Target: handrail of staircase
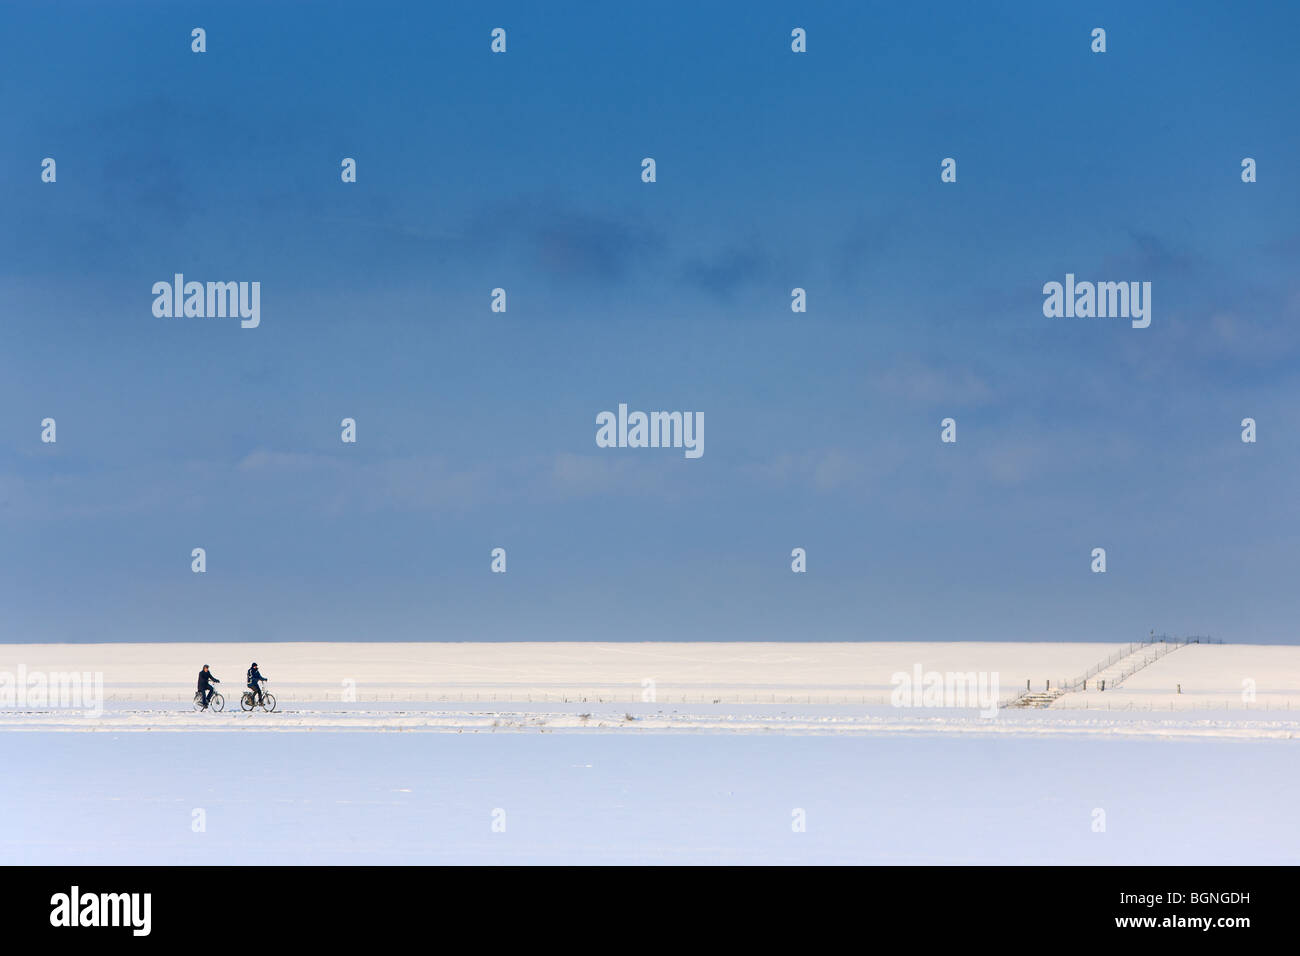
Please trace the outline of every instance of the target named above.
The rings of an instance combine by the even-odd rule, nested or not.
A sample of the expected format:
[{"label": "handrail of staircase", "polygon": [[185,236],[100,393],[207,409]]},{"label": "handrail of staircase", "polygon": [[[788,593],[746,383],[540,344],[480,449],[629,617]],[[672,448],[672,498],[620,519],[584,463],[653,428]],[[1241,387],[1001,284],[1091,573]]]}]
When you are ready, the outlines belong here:
[{"label": "handrail of staircase", "polygon": [[[1078,691],[1087,680],[1145,646],[1163,645],[1154,649],[1155,656],[1125,670],[1113,682],[1114,687],[1140,669],[1181,647],[1195,643],[1224,643],[1220,640],[1204,635],[1192,635],[1180,638],[1163,634],[1157,635],[1152,632],[1149,636],[1138,641],[1131,642],[1102,661],[1092,666],[1080,676],[1072,680],[1058,680],[1054,685],[1064,693]],[[1027,688],[998,706],[1011,708],[1019,701],[1034,692]]]},{"label": "handrail of staircase", "polygon": [[1182,637],[1171,636],[1163,633],[1158,635],[1152,632],[1149,636],[1138,641],[1132,642],[1123,649],[1115,652],[1105,660],[1089,668],[1085,673],[1071,680],[1059,680],[1057,685],[1067,692],[1072,692],[1080,689],[1086,681],[1123,658],[1130,655],[1143,646],[1164,645],[1163,649],[1157,648],[1155,658],[1127,670],[1116,679],[1116,684],[1134,673],[1139,669],[1171,652],[1175,648],[1194,643],[1223,643],[1205,635],[1193,635]]}]

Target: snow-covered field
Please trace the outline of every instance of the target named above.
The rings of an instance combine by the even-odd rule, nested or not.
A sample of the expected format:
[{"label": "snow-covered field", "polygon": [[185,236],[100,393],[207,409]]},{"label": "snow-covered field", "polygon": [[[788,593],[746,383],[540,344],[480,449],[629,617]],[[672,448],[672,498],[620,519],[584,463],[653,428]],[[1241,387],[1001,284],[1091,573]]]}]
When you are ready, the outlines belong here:
[{"label": "snow-covered field", "polygon": [[199,647],[183,644],[0,645],[0,673],[24,662],[30,671],[103,671],[106,694],[120,698],[180,699],[191,695],[195,676],[205,662],[223,680],[239,682],[254,659],[286,700],[340,700],[350,681],[359,700],[561,700],[575,696],[639,702],[651,680],[657,699],[755,701],[764,695],[827,702],[888,702],[891,675],[920,663],[932,670],[979,670],[1000,672],[1004,690],[1011,692],[1025,684],[1074,676],[1117,647],[1111,644],[703,643],[428,643],[284,643],[259,645],[227,644]]},{"label": "snow-covered field", "polygon": [[[490,701],[559,702],[586,699],[591,701],[748,704],[775,703],[889,705],[895,673],[915,671],[996,673],[1002,698],[1011,698],[1030,682],[1036,691],[1075,678],[1125,645],[1109,643],[945,643],[484,643],[287,643],[252,645],[124,644],[0,645],[0,672],[101,672],[107,701],[184,702],[190,698],[200,665],[207,663],[228,689],[241,684],[250,661],[257,660],[284,704],[334,702],[472,703]],[[1164,709],[1300,709],[1300,646],[1189,645],[1131,676],[1121,688],[1100,693],[1093,679],[1088,690],[1057,702],[1057,708]],[[1254,700],[1243,698],[1243,681],[1254,682]]]},{"label": "snow-covered field", "polygon": [[[972,708],[891,706],[892,675],[916,671],[997,673],[1002,698],[1078,676],[1117,650],[1114,644],[607,644],[0,645],[0,863],[299,862],[873,862],[1300,863],[1300,647],[1192,644],[1156,661],[1115,688],[1066,694],[1047,709],[999,709],[991,718]],[[69,708],[5,698],[18,677],[75,672],[102,675],[102,707]],[[281,703],[277,713],[240,713],[236,694],[252,659],[260,663]],[[229,699],[225,713],[195,713],[189,701],[202,663],[210,663]]]}]

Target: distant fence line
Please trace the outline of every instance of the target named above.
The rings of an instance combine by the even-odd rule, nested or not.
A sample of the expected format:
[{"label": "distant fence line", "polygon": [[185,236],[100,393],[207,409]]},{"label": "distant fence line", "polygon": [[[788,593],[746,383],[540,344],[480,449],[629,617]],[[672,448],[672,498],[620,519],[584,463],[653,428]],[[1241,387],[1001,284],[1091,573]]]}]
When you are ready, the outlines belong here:
[{"label": "distant fence line", "polygon": [[[512,694],[472,692],[450,693],[432,693],[401,692],[383,693],[357,691],[353,699],[345,700],[340,691],[319,692],[310,691],[301,698],[303,703],[557,703],[579,704],[588,703],[621,704],[685,703],[812,704],[857,704],[891,706],[891,694],[868,695],[799,693],[787,694],[679,694],[658,692],[652,699],[645,699],[639,690],[623,695],[609,694],[522,693]],[[148,692],[142,693],[115,692],[104,694],[105,701],[187,703],[193,702],[193,694]],[[281,700],[287,702],[295,697],[290,691],[282,691]]]},{"label": "distant fence line", "polygon": [[[315,695],[296,702],[288,693],[281,698],[281,706],[321,703],[455,703],[518,704],[523,703],[628,705],[633,704],[692,704],[847,705],[892,707],[891,695],[831,695],[801,694],[697,695],[659,694],[654,701],[642,700],[640,696],[509,695],[504,696],[475,693],[449,694],[357,694],[356,701],[345,701],[337,694]],[[1072,701],[1056,710],[1169,711],[1220,711],[1243,710],[1269,711],[1300,710],[1300,697],[1255,702],[1200,700],[1170,701],[1168,706],[1155,702],[1095,701],[1088,698]],[[105,694],[105,701],[153,703],[192,703],[193,695],[170,694]],[[924,708],[928,710],[969,710],[975,708]],[[1001,705],[1015,698],[1003,695]],[[900,710],[914,710],[918,708],[896,708]]]}]

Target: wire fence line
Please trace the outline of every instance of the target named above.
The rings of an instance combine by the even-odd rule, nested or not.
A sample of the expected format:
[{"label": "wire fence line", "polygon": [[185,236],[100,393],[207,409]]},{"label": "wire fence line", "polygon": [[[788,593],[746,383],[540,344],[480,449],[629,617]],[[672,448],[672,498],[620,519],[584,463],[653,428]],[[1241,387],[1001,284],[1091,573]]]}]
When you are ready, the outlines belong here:
[{"label": "wire fence line", "polygon": [[[488,703],[649,704],[680,703],[745,704],[848,704],[891,706],[891,694],[864,695],[815,693],[691,694],[656,693],[652,698],[644,697],[639,690],[625,695],[611,694],[595,694],[482,692],[437,693],[398,692],[384,693],[359,691],[349,698],[337,691],[323,692],[310,691],[300,696],[304,703]],[[106,702],[125,702],[191,703],[194,695],[169,692],[114,692],[103,695]],[[286,701],[295,696],[285,691],[280,699]]]},{"label": "wire fence line", "polygon": [[[281,704],[354,704],[377,703],[516,704],[520,703],[634,705],[697,704],[736,705],[847,705],[889,707],[900,710],[970,710],[976,707],[956,708],[895,706],[890,695],[761,694],[739,695],[698,695],[658,694],[654,700],[645,700],[639,695],[617,696],[610,695],[584,696],[553,694],[500,695],[479,693],[439,694],[392,693],[388,694],[358,693],[354,700],[343,700],[340,695],[311,695],[295,701],[290,695],[281,696]],[[1300,711],[1300,696],[1252,701],[1199,699],[1192,695],[1183,695],[1191,699],[1170,702],[1078,699],[1069,701],[1058,710],[1153,711]],[[126,694],[113,693],[104,695],[105,702],[190,704],[194,696],[168,693]],[[1003,697],[998,706],[1005,707],[1016,697]]]},{"label": "wire fence line", "polygon": [[[621,693],[579,688],[545,691],[516,692],[495,688],[489,691],[393,691],[386,693],[353,689],[335,690],[307,686],[301,689],[301,703],[350,704],[378,703],[473,704],[531,704],[668,705],[672,704],[873,706],[900,709],[973,709],[901,706],[895,705],[892,694],[848,694],[796,692],[686,694],[636,689]],[[1146,648],[1151,649],[1108,680],[1112,689],[1136,672],[1188,644],[1223,643],[1208,636],[1173,637],[1155,634],[1124,645],[1071,680],[1059,680],[1051,691],[1052,703],[1066,695],[1086,690],[1088,681]],[[1059,710],[1170,711],[1209,711],[1234,709],[1233,701],[1193,699],[1170,702],[1107,700],[1104,704],[1087,699],[1067,701]],[[105,702],[192,703],[193,693],[147,691],[142,693],[122,692],[104,694]],[[1292,698],[1248,702],[1238,701],[1234,708],[1241,710],[1293,710]],[[1028,689],[998,696],[998,708],[1014,707],[1031,695],[1042,696]],[[284,703],[296,696],[291,689],[285,694]],[[1300,697],[1294,709],[1300,710]]]}]

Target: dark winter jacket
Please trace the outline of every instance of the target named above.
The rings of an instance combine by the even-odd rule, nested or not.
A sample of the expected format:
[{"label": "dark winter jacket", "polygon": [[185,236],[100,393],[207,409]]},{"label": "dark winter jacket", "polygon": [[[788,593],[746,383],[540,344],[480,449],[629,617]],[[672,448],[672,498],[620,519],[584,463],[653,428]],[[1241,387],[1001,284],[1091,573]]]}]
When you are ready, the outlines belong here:
[{"label": "dark winter jacket", "polygon": [[251,667],[247,673],[247,684],[250,688],[254,688],[257,686],[257,682],[265,679],[258,669],[255,667]]},{"label": "dark winter jacket", "polygon": [[198,691],[206,690],[211,683],[220,683],[220,680],[214,676],[211,671],[200,671],[198,678]]}]

